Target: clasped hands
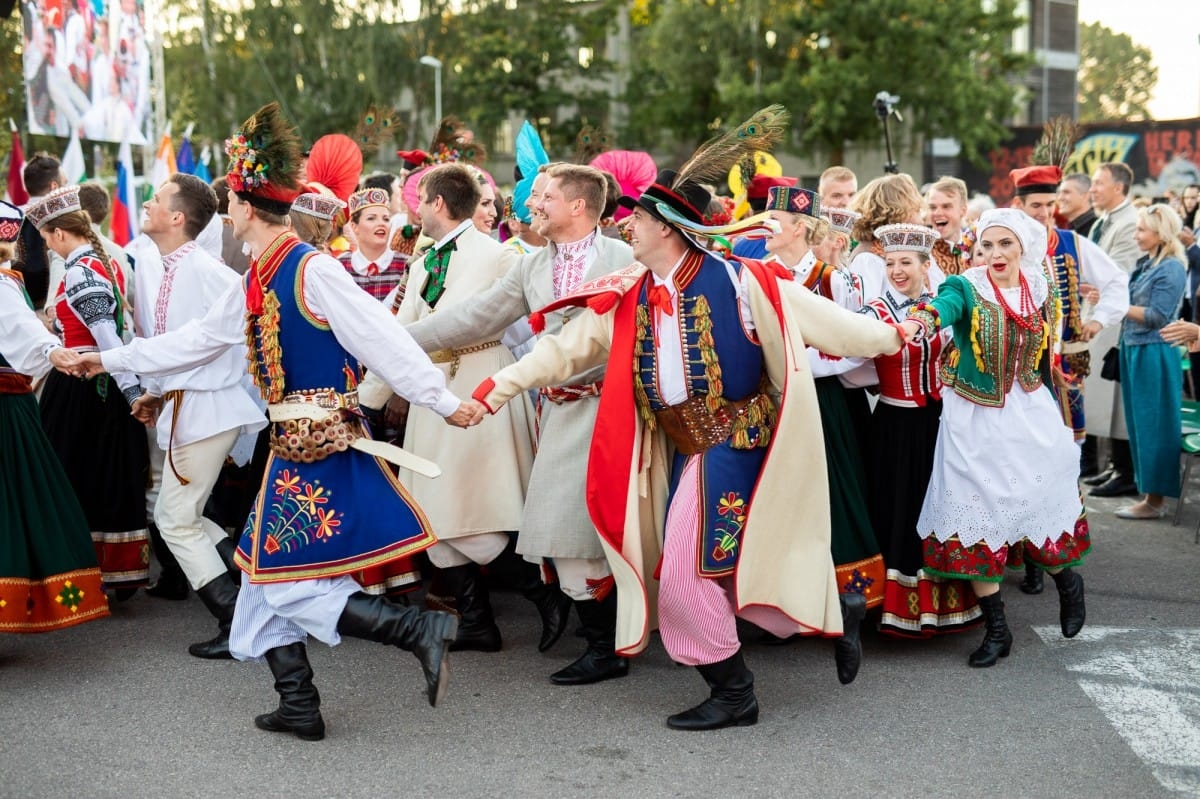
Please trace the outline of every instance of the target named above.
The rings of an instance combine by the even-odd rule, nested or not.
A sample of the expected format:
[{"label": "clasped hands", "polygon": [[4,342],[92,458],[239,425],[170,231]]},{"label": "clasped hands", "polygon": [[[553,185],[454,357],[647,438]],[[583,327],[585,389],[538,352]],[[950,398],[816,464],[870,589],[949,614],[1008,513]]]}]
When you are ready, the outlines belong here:
[{"label": "clasped hands", "polygon": [[457,411],[449,416],[445,417],[445,421],[451,425],[463,428],[468,428],[479,424],[488,412],[486,406],[474,399],[470,399],[461,403]]},{"label": "clasped hands", "polygon": [[70,349],[61,347],[49,353],[49,359],[54,367],[65,374],[82,379],[94,377],[105,372],[98,352],[80,353]]}]

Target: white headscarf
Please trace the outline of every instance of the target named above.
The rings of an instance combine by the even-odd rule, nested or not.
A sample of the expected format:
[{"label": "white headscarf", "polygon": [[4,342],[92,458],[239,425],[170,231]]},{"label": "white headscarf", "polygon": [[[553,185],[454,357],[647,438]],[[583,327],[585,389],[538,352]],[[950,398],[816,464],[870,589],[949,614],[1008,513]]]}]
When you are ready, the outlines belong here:
[{"label": "white headscarf", "polygon": [[1043,266],[1046,256],[1048,240],[1045,226],[1030,217],[1023,210],[1011,208],[987,210],[980,217],[976,228],[980,238],[989,227],[1003,227],[1013,232],[1021,242],[1023,250],[1020,259],[1020,268],[1027,280],[1032,282],[1035,276],[1045,281],[1045,274]]}]

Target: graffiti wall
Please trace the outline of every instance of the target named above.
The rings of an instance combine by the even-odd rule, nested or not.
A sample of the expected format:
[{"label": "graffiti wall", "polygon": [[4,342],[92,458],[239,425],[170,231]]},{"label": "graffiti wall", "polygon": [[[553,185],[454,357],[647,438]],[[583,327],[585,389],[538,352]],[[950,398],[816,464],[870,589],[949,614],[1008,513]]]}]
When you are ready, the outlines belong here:
[{"label": "graffiti wall", "polygon": [[[1065,168],[1066,173],[1093,173],[1098,164],[1110,161],[1121,161],[1131,166],[1137,183],[1136,193],[1158,196],[1170,188],[1178,192],[1189,183],[1200,183],[1200,118],[1185,120],[1095,124],[1083,126],[1081,136]],[[1030,165],[1033,150],[1042,133],[1041,127],[1015,127],[1007,143],[987,154],[988,170],[982,170],[971,164],[964,164],[962,176],[972,190],[989,194],[997,204],[1007,204],[1015,193],[1009,177],[1009,170]]]}]

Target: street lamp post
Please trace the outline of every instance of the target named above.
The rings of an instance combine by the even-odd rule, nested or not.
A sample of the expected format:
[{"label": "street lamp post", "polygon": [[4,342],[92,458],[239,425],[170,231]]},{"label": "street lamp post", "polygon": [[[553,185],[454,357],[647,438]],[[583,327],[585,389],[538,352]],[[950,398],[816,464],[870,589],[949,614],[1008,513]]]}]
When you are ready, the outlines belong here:
[{"label": "street lamp post", "polygon": [[442,61],[430,55],[424,55],[419,60],[420,64],[430,67],[434,70],[435,80],[435,118],[434,122],[435,126],[439,125],[442,119],[442,89],[441,85],[442,65]]}]

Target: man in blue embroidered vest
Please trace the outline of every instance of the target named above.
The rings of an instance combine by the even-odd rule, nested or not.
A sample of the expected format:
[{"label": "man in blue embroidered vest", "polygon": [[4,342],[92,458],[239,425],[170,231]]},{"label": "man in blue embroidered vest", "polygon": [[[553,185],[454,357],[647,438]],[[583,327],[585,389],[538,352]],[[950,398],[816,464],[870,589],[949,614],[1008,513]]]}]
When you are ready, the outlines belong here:
[{"label": "man in blue embroidered vest", "polygon": [[251,374],[266,401],[273,426],[266,474],[234,557],[243,574],[228,646],[235,659],[268,661],[280,699],[279,709],[254,719],[260,729],[293,733],[306,741],[323,738],[324,726],[305,648],[308,634],[334,646],[344,634],[412,650],[423,666],[429,703],[434,705],[445,691],[447,649],[457,630],[454,616],[400,605],[362,592],[352,573],[429,548],[435,541],[424,515],[382,458],[434,474],[437,467],[370,438],[356,410],[360,362],[415,404],[432,409],[462,428],[477,423],[481,416],[446,389],[444,376],[394,322],[384,307],[360,289],[337,261],[302,243],[287,226],[287,212],[299,189],[295,177],[300,151],[294,134],[273,104],[258,110],[227,143],[231,215],[237,237],[250,245],[252,265],[245,281],[236,283],[204,318],[152,339],[139,339],[104,358],[84,357],[86,368],[164,376],[208,361],[239,341],[248,345]]},{"label": "man in blue embroidered vest", "polygon": [[[1047,228],[1048,244],[1045,267],[1050,284],[1056,286],[1062,309],[1061,351],[1059,361],[1061,376],[1056,392],[1065,423],[1074,431],[1076,442],[1082,442],[1086,434],[1084,412],[1084,381],[1091,369],[1088,344],[1102,329],[1119,324],[1128,309],[1128,276],[1096,244],[1072,231],[1055,228],[1053,211],[1062,174],[1059,166],[1038,165],[1010,171],[1010,176],[1016,191],[1013,205]],[[1032,594],[1041,593],[1043,586],[1042,570],[1027,559],[1025,579],[1020,587],[1023,592]],[[1085,299],[1091,307],[1090,318],[1085,320]]]},{"label": "man in blue embroidered vest", "polygon": [[[775,106],[703,148],[678,173],[665,170],[639,198],[621,198],[632,211],[630,229],[636,263],[549,304],[545,312],[575,304],[588,307],[556,335],[542,338],[528,356],[481,384],[474,396],[491,411],[532,386],[558,384],[585,370],[607,363],[591,446],[586,498],[617,585],[617,653],[635,655],[647,646],[657,593],[657,623],[666,651],[679,663],[695,666],[712,691],[705,702],[666,720],[671,729],[700,730],[755,724],[759,713],[752,676],[743,659],[735,621],[739,615],[781,637],[802,631],[840,638],[842,623],[830,547],[826,475],[812,379],[804,353],[805,339],[834,355],[859,355],[897,351],[901,339],[890,326],[843,310],[796,285],[789,276],[757,261],[725,261],[700,245],[700,237],[765,232],[772,222],[765,215],[719,228],[705,223],[709,194],[700,184],[703,175],[722,175],[752,151],[770,148],[766,138],[785,111]],[[806,528],[795,531],[795,508],[804,508]]]}]

